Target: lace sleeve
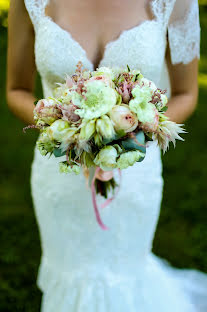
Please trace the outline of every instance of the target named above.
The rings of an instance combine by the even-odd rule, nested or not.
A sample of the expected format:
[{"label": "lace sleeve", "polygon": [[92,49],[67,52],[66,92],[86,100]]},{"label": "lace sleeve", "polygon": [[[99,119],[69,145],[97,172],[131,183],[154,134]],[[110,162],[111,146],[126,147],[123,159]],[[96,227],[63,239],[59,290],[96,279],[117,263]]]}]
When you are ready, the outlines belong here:
[{"label": "lace sleeve", "polygon": [[172,63],[175,64],[181,63],[186,64],[192,61],[196,57],[200,60],[200,30],[199,11],[198,0],[176,0],[172,13],[169,20],[168,27],[168,37],[170,49]]},{"label": "lace sleeve", "polygon": [[44,12],[45,8],[49,1],[50,0],[24,0],[25,6],[29,14],[31,20],[34,26],[34,28],[35,30],[39,22],[41,17],[44,16]]}]

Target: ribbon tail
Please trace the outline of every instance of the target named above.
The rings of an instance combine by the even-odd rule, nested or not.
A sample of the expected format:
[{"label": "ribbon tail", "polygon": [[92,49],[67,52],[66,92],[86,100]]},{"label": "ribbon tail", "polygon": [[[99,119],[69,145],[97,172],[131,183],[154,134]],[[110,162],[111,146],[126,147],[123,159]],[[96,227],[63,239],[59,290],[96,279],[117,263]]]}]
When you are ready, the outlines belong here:
[{"label": "ribbon tail", "polygon": [[101,204],[101,207],[102,209],[109,205],[114,199],[117,195],[120,189],[121,177],[121,171],[122,170],[118,169],[120,180],[120,182],[114,195],[115,196],[111,196],[113,197],[107,199],[105,202]]},{"label": "ribbon tail", "polygon": [[99,170],[99,168],[97,168],[93,177],[91,186],[92,198],[93,205],[95,213],[96,219],[98,223],[103,230],[108,230],[109,228],[105,225],[104,224],[102,221],[98,210],[98,206],[96,200],[95,182],[95,178],[96,174]]}]

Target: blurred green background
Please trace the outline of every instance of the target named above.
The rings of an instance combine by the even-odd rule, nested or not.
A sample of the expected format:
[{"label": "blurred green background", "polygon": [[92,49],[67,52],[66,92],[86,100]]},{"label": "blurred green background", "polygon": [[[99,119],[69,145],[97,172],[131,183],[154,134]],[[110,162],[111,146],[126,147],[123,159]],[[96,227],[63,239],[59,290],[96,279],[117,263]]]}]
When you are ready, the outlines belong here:
[{"label": "blurred green background", "polygon": [[[36,278],[41,254],[38,228],[34,214],[30,192],[30,171],[36,135],[33,131],[23,134],[22,129],[24,125],[11,114],[7,107],[5,97],[6,59],[7,41],[7,13],[10,3],[6,0],[0,0],[0,93],[1,97],[0,110],[1,119],[0,126],[0,139],[1,143],[0,162],[0,236],[1,240],[0,257],[0,311],[5,312],[23,311],[28,312],[39,311],[41,299],[41,293],[36,284]],[[194,268],[207,272],[207,185],[207,134],[206,130],[207,106],[207,6],[207,0],[200,1],[201,47],[201,57],[199,65],[199,96],[197,108],[192,117],[186,122],[185,127],[189,133],[185,135],[185,143],[177,141],[177,149],[172,148],[163,158],[163,174],[165,182],[161,213],[155,238],[153,251],[158,255],[167,258],[174,266]],[[35,93],[37,97],[42,97],[40,78],[38,74]]]}]

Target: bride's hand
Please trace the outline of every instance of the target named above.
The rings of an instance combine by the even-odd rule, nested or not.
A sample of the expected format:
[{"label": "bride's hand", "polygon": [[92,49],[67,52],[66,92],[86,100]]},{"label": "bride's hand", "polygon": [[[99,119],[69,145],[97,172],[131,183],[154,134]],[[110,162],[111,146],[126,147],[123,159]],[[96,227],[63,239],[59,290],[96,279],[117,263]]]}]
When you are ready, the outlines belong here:
[{"label": "bride's hand", "polygon": [[97,172],[95,177],[100,180],[103,181],[108,181],[113,178],[113,171],[104,171],[101,169],[100,168],[98,172]]}]

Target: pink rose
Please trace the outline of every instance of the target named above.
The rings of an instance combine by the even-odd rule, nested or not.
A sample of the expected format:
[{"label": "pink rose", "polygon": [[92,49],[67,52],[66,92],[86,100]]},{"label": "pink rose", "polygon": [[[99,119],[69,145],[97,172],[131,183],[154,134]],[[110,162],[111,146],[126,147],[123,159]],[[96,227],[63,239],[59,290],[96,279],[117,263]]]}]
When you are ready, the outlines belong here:
[{"label": "pink rose", "polygon": [[113,84],[112,80],[108,77],[103,75],[98,75],[100,76],[93,76],[87,81],[93,81],[98,80],[102,81],[108,86],[112,87],[113,85]]},{"label": "pink rose", "polygon": [[127,133],[127,132],[131,132],[135,130],[137,128],[138,124],[138,120],[136,114],[132,112],[129,108],[129,106],[125,104],[120,104],[122,105],[115,105],[110,112],[109,115],[113,123],[114,127],[116,131],[123,130]]}]

